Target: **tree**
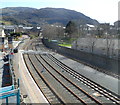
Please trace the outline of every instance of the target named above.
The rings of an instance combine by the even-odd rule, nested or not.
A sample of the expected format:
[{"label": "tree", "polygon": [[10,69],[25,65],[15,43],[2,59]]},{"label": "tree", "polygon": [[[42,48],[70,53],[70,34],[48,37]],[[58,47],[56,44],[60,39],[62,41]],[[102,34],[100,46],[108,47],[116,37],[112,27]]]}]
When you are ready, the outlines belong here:
[{"label": "tree", "polygon": [[86,39],[87,42],[85,43],[88,43],[88,47],[89,47],[91,53],[94,53],[95,45],[96,47],[97,37],[93,36],[86,37],[87,41]]},{"label": "tree", "polygon": [[46,24],[41,28],[43,29],[42,33],[45,38],[51,39],[55,39],[60,40],[63,36],[64,38],[64,32],[63,25],[57,23],[55,24],[50,24],[52,25],[48,24]]},{"label": "tree", "polygon": [[12,33],[14,32],[10,33],[10,36],[15,37],[20,37],[21,35],[21,33],[19,32]]},{"label": "tree", "polygon": [[105,40],[106,38],[106,53],[107,57],[110,57],[110,50],[112,50],[112,56],[113,54],[114,46],[115,44],[113,40],[112,35],[111,37],[107,35],[106,36]]},{"label": "tree", "polygon": [[73,35],[71,35],[77,32],[77,28],[76,24],[72,21],[69,21],[67,25],[66,26],[65,32],[67,33],[67,37],[71,38]]}]

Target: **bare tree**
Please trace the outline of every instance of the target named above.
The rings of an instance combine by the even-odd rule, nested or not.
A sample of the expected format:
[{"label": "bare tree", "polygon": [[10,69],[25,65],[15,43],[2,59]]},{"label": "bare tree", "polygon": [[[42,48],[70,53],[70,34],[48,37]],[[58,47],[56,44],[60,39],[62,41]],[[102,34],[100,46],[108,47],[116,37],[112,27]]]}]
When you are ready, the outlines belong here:
[{"label": "bare tree", "polygon": [[87,42],[89,46],[88,46],[90,50],[91,53],[94,53],[94,49],[96,44],[97,38],[98,37],[90,36],[86,38],[88,39],[86,40],[89,42]]},{"label": "bare tree", "polygon": [[114,46],[112,45],[114,45],[113,40],[113,38],[108,35],[106,35],[106,56],[109,57],[110,57],[110,49],[113,49]]},{"label": "bare tree", "polygon": [[47,24],[42,27],[43,29],[43,36],[49,39],[60,39],[63,35],[64,37],[64,32],[63,25],[57,23],[55,24],[50,24],[52,25],[48,24]]}]

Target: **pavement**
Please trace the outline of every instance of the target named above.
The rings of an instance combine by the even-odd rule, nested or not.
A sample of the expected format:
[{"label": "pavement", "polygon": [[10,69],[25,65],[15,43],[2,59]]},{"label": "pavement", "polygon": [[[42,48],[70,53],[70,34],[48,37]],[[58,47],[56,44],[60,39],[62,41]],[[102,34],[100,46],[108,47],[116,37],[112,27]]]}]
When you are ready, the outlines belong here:
[{"label": "pavement", "polygon": [[[13,66],[16,82],[17,82],[18,78],[20,82],[20,86],[21,102],[24,103],[30,104],[33,103],[44,103],[49,104],[47,100],[42,93],[32,78],[25,65],[23,60],[21,51],[18,51],[20,52],[14,54],[13,61]],[[0,50],[0,88],[7,86],[12,85],[12,84],[10,76],[8,60],[5,60],[3,59],[6,54],[7,56],[7,53],[5,52],[1,52]],[[18,48],[21,49],[22,49],[22,47],[30,40],[28,39],[23,41],[24,42],[26,43],[22,43],[19,41],[13,41],[13,48],[14,48],[19,47]],[[16,96],[12,96],[14,97],[9,97],[9,103],[14,103],[12,104],[16,103]],[[1,101],[0,99],[0,104],[5,103],[6,103],[6,99],[2,99]],[[7,48],[7,44],[6,43],[5,48]],[[21,44],[19,45],[19,44],[20,43],[21,43]]]}]

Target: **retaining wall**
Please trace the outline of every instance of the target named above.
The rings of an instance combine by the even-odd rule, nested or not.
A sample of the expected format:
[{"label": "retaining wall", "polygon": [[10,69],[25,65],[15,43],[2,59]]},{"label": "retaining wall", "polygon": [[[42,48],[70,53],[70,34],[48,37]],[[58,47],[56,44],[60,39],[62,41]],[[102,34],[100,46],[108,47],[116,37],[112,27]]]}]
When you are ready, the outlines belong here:
[{"label": "retaining wall", "polygon": [[56,44],[52,42],[50,42],[46,39],[42,39],[43,44],[47,47],[57,51],[57,52],[66,56],[72,58],[79,60],[93,66],[97,66],[98,68],[105,69],[105,70],[113,73],[118,74],[120,75],[119,69],[120,67],[120,60],[117,60],[105,57],[106,56],[101,56],[94,54],[89,53],[80,51],[78,50],[73,49],[60,46],[59,46]]}]

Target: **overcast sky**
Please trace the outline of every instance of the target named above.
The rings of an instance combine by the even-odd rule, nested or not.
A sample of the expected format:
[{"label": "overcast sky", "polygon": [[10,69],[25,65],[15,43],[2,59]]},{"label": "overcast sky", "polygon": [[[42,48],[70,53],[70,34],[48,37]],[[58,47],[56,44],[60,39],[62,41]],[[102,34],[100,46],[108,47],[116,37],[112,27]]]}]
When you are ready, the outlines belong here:
[{"label": "overcast sky", "polygon": [[19,7],[17,6],[25,7],[29,7],[38,8],[38,9],[47,7],[64,8],[74,10],[75,10],[84,14],[90,17],[99,21],[100,22],[108,22],[112,24],[116,21],[118,20],[118,3],[120,0],[0,0],[0,8],[9,7]]}]

